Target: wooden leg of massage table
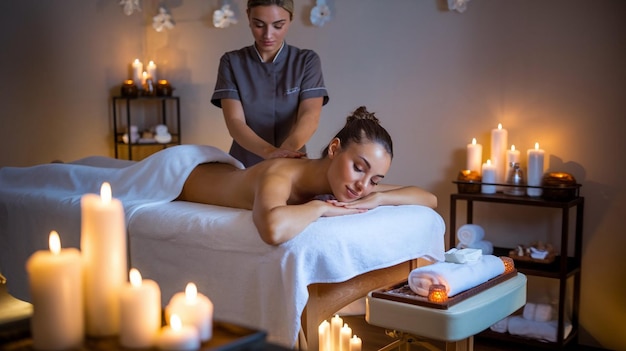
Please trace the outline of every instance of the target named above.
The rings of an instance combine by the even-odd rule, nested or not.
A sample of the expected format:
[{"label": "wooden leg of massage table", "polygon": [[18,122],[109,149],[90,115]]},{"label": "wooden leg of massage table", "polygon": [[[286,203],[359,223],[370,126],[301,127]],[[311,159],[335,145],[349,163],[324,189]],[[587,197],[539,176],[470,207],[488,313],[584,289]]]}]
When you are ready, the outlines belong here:
[{"label": "wooden leg of massage table", "polygon": [[321,283],[308,286],[309,298],[301,319],[302,328],[305,341],[300,341],[298,348],[301,350],[318,350],[318,326],[322,321],[331,317],[336,312],[348,304],[366,296],[368,292],[382,287],[391,285],[407,279],[409,272],[414,268],[431,264],[429,260],[420,258],[416,260],[407,261],[394,266],[369,272],[340,283],[328,284]]},{"label": "wooden leg of massage table", "polygon": [[445,347],[445,351],[472,351],[474,350],[473,346],[474,342],[474,336],[473,336],[468,337],[468,338],[454,342],[446,342]]}]

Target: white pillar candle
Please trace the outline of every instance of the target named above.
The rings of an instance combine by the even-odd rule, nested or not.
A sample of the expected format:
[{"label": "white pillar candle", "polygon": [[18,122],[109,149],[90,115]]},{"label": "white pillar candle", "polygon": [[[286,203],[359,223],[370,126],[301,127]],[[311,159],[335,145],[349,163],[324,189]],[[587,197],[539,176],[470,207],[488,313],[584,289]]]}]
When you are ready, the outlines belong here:
[{"label": "white pillar candle", "polygon": [[343,325],[343,319],[337,315],[335,315],[335,316],[331,318],[330,326],[331,340],[331,349],[334,351],[339,351],[340,349],[340,334],[341,328]]},{"label": "white pillar candle", "polygon": [[508,143],[508,134],[507,130],[502,128],[501,122],[496,129],[492,129],[491,134],[491,162],[494,166],[496,171],[496,176],[495,183],[499,183],[502,184],[506,183],[506,179],[505,179],[507,167],[506,162],[506,150]]},{"label": "white pillar candle", "polygon": [[331,347],[330,346],[330,323],[326,320],[324,320],[318,327],[318,338],[319,350],[322,351],[332,351]]},{"label": "white pillar candle", "polygon": [[44,250],[38,251],[29,257],[26,264],[33,307],[33,314],[31,320],[31,331],[34,348],[50,350],[79,349],[84,339],[84,317],[82,287],[82,280],[81,259],[79,251],[75,248],[62,249],[58,232],[52,231],[49,236],[49,251]]},{"label": "white pillar candle", "polygon": [[[491,160],[487,160],[487,162],[483,164],[482,169],[482,183],[490,183],[492,184],[496,182],[496,170],[495,165],[491,164]],[[496,193],[496,185],[491,185],[481,184],[481,192],[485,194],[492,194]]]},{"label": "white pillar candle", "polygon": [[165,326],[162,328],[157,340],[157,346],[159,350],[176,351],[185,351],[198,350],[201,344],[198,330],[193,326],[183,325],[178,315],[174,314],[169,319],[169,325]]},{"label": "white pillar candle", "polygon": [[142,81],[143,75],[142,77],[143,69],[143,64],[138,60],[140,59],[135,59],[133,63],[132,64],[133,76],[133,80],[136,86],[141,89],[142,87]]},{"label": "white pillar candle", "polygon": [[352,334],[352,330],[348,325],[346,322],[342,328],[341,327],[340,334],[340,351],[349,351],[350,347],[350,341]]},{"label": "white pillar candle", "polygon": [[129,348],[152,348],[156,343],[156,339],[161,328],[161,294],[158,284],[152,280],[142,280],[141,274],[136,268],[130,269],[129,278],[130,282],[122,288],[120,296],[120,311],[121,315],[120,326],[120,342],[121,346]]},{"label": "white pillar candle", "polygon": [[472,143],[467,144],[467,160],[466,169],[468,170],[478,172],[476,173],[481,174],[482,154],[482,145],[477,143],[476,138],[472,138]]},{"label": "white pillar candle", "polygon": [[[535,143],[535,149],[527,149],[527,185],[532,186],[541,186],[542,179],[544,171],[544,150],[539,149],[539,143]],[[535,188],[527,187],[527,194],[532,197],[537,197],[542,195],[542,188]]]},{"label": "white pillar candle", "polygon": [[166,318],[174,314],[178,315],[184,325],[191,325],[197,328],[201,340],[206,341],[210,340],[212,336],[213,320],[213,304],[207,296],[197,292],[197,286],[193,283],[188,283],[184,292],[176,293],[171,299],[169,303],[166,307]]},{"label": "white pillar candle", "polygon": [[155,85],[157,82],[157,74],[156,69],[157,71],[157,66],[153,61],[149,61],[149,63],[147,66],[147,73],[149,77],[149,79],[150,77]]},{"label": "white pillar candle", "polygon": [[84,194],[81,199],[81,250],[83,255],[84,273],[84,286],[86,325],[86,333],[91,336],[110,336],[119,334],[120,315],[119,296],[120,290],[126,282],[127,260],[125,217],[122,203],[117,199],[112,198],[110,184],[105,182],[101,188],[101,195],[91,194]]},{"label": "white pillar candle", "polygon": [[362,347],[362,341],[360,338],[355,335],[350,339],[350,346],[349,351],[361,351]]}]

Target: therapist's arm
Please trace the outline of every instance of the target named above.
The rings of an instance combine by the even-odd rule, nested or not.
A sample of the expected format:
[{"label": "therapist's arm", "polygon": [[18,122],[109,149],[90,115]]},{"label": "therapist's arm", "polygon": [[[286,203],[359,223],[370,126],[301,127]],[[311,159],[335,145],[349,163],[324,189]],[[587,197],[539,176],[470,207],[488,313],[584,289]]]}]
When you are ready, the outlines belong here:
[{"label": "therapist's arm", "polygon": [[242,104],[239,100],[233,99],[222,99],[221,103],[226,125],[230,135],[237,143],[247,150],[265,159],[276,157],[301,157],[302,153],[295,151],[299,149],[282,150],[265,141],[254,132],[246,123]]},{"label": "therapist's arm", "polygon": [[296,122],[290,134],[285,141],[281,144],[280,148],[288,150],[299,150],[308,142],[318,127],[323,103],[323,97],[318,97],[314,98],[309,98],[301,101],[298,108],[298,114]]}]

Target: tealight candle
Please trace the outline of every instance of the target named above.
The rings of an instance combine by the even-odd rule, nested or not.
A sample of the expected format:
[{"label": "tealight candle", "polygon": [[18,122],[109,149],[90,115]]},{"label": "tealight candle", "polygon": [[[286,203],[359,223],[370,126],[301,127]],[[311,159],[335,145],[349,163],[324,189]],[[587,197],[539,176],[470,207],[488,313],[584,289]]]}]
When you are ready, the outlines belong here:
[{"label": "tealight candle", "polygon": [[129,348],[149,348],[155,345],[156,339],[161,326],[161,294],[158,284],[152,280],[143,280],[140,273],[137,269],[134,268],[129,271],[129,283],[122,288],[120,296],[121,311],[120,334],[120,342],[121,346]]},{"label": "tealight candle", "polygon": [[496,185],[489,185],[496,182],[496,170],[495,166],[491,164],[491,160],[487,160],[487,162],[483,164],[482,171],[482,182],[491,184],[481,184],[481,192],[485,194],[492,194],[496,193]]},{"label": "tealight candle", "polygon": [[434,284],[430,286],[429,291],[428,299],[430,302],[441,303],[445,302],[448,298],[446,288],[444,285],[438,284]]},{"label": "tealight candle", "polygon": [[[544,171],[544,150],[539,149],[539,143],[537,142],[534,149],[527,150],[527,164],[528,168],[527,181],[527,185],[532,186],[540,186],[542,182],[542,179]],[[527,194],[532,197],[538,197],[542,195],[542,188],[527,187]]]},{"label": "tealight candle", "polygon": [[480,175],[481,171],[482,157],[482,145],[477,143],[476,138],[472,138],[472,143],[467,144],[467,156],[466,169],[472,171],[476,172]]},{"label": "tealight candle", "polygon": [[190,325],[196,327],[199,333],[201,341],[207,341],[212,338],[213,316],[213,304],[207,296],[197,292],[197,286],[193,283],[188,283],[184,292],[176,293],[171,299],[169,303],[166,307],[166,317],[174,314],[178,315],[184,325]]},{"label": "tealight candle", "polygon": [[93,194],[84,194],[81,199],[81,249],[83,257],[84,271],[84,285],[86,328],[87,334],[93,336],[109,336],[119,334],[120,314],[119,292],[126,282],[127,260],[125,219],[122,203],[117,199],[112,198],[110,184],[106,182],[102,184],[100,196]]},{"label": "tealight candle", "polygon": [[495,166],[496,176],[495,182],[501,184],[505,183],[506,170],[508,166],[506,163],[506,153],[508,134],[507,130],[503,128],[501,122],[496,129],[492,129],[491,134],[491,163]]},{"label": "tealight candle", "polygon": [[157,341],[157,346],[160,350],[175,351],[187,351],[198,350],[201,344],[198,330],[193,326],[183,325],[178,315],[175,314],[171,315],[169,325],[162,328]]},{"label": "tealight candle", "polygon": [[34,348],[50,350],[75,349],[80,348],[84,337],[84,317],[82,287],[81,255],[76,248],[61,249],[60,237],[56,231],[52,231],[49,236],[49,251],[41,250],[30,256],[26,263],[33,308],[33,314],[31,320],[31,331]]}]

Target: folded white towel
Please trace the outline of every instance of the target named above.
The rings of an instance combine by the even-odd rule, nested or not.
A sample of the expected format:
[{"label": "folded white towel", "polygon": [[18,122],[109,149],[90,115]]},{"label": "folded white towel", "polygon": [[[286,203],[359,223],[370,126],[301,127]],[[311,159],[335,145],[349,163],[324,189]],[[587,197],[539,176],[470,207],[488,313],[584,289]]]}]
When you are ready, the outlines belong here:
[{"label": "folded white towel", "polygon": [[446,286],[448,296],[452,296],[481,284],[503,273],[504,273],[504,264],[500,258],[492,255],[483,255],[480,260],[470,263],[460,264],[448,262],[438,262],[430,265],[417,268],[413,270],[409,273],[408,280],[409,286],[413,292],[421,296],[428,296],[430,286],[434,284],[441,284]]},{"label": "folded white towel", "polygon": [[[545,341],[556,342],[557,335],[558,321],[554,320],[543,322],[525,319],[521,316],[511,316],[508,321],[508,330],[510,334],[514,335],[527,337]],[[572,329],[572,326],[570,322],[566,321],[564,325],[564,337],[568,336]]]},{"label": "folded white towel", "polygon": [[553,309],[551,305],[541,303],[543,304],[537,304],[537,307],[535,312],[534,319],[536,321],[542,322],[546,322],[552,319]]},{"label": "folded white towel", "polygon": [[485,234],[484,230],[481,226],[474,224],[465,224],[458,229],[457,234],[457,238],[461,244],[463,244],[470,248],[475,248],[471,245],[483,239]]},{"label": "folded white towel", "polygon": [[502,333],[506,333],[508,330],[508,318],[510,317],[506,317],[501,320],[490,326],[490,329],[495,332]]}]

